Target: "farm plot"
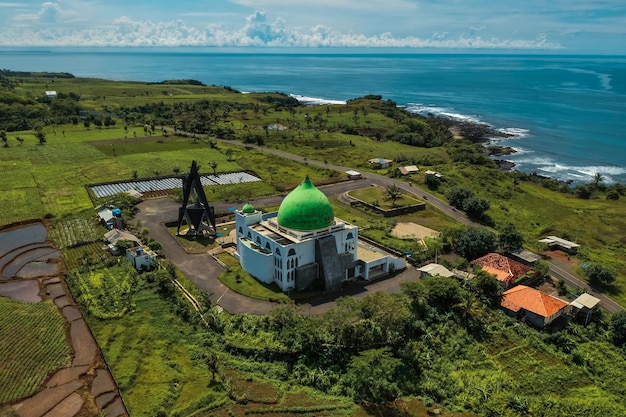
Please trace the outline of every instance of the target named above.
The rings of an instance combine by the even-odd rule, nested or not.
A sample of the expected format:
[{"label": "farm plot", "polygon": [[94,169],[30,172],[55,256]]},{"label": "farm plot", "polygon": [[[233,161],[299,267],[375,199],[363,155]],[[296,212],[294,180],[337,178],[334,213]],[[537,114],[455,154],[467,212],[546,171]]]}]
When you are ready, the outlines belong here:
[{"label": "farm plot", "polygon": [[37,303],[20,303],[0,296],[0,404],[12,402],[31,395],[37,390],[48,374],[70,364],[71,350],[66,338],[64,320],[53,303],[49,301]]},{"label": "farm plot", "polygon": [[22,188],[20,189],[9,190],[0,192],[0,207],[2,207],[0,214],[0,226],[3,226],[35,219],[41,219],[45,213],[44,207],[40,199],[38,188]]},{"label": "farm plot", "polygon": [[63,252],[63,260],[68,271],[78,269],[86,265],[93,265],[101,263],[111,256],[108,252],[104,251],[101,243],[97,242],[69,248],[65,248]]},{"label": "farm plot", "polygon": [[105,229],[96,221],[94,216],[83,215],[82,217],[68,218],[57,221],[53,225],[49,235],[51,240],[60,248],[70,248],[94,242],[100,240],[105,232]]},{"label": "farm plot", "polygon": [[74,164],[79,161],[84,164],[106,158],[104,154],[95,148],[86,144],[76,143],[48,143],[43,146],[34,146],[28,154],[28,158],[33,164],[38,166],[45,165],[53,165]]}]

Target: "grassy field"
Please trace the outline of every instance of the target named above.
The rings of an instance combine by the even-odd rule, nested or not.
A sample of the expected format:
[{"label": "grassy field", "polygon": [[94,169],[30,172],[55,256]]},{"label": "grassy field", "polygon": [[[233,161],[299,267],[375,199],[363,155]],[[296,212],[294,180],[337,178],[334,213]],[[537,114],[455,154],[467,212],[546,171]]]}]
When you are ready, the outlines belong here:
[{"label": "grassy field", "polygon": [[389,198],[387,191],[382,187],[375,186],[373,187],[361,188],[349,192],[348,194],[353,197],[365,202],[379,207],[385,210],[401,207],[405,207],[422,203],[424,202],[402,193],[397,200],[393,201]]},{"label": "grassy field", "polygon": [[264,285],[242,269],[238,261],[232,255],[225,253],[218,255],[218,259],[224,263],[228,268],[221,274],[219,278],[222,283],[234,291],[252,298],[263,300],[289,301],[289,297],[280,290],[277,285]]},{"label": "grassy field", "polygon": [[133,302],[136,306],[135,312],[113,320],[105,320],[89,319],[89,324],[110,366],[113,375],[123,393],[125,402],[132,416],[157,416],[159,411],[166,410],[168,414],[175,410],[186,416],[193,411],[225,399],[227,394],[221,384],[210,385],[212,380],[210,372],[200,359],[203,351],[204,342],[201,335],[178,317],[158,295],[151,291],[142,291],[133,297]]},{"label": "grassy field", "polygon": [[50,300],[37,303],[21,303],[0,296],[0,358],[3,358],[0,367],[0,404],[16,401],[29,396],[38,391],[41,385],[50,373],[70,364],[71,358],[71,349],[67,341],[65,331],[65,321],[54,304]]}]

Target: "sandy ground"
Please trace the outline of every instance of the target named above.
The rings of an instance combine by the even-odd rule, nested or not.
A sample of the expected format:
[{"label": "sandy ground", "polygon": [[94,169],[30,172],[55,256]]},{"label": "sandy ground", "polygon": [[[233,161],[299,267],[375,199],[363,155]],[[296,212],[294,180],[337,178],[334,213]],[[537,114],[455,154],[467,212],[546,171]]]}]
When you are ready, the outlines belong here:
[{"label": "sandy ground", "polygon": [[426,237],[434,238],[438,236],[439,232],[429,228],[410,222],[399,222],[396,226],[392,231],[392,236],[402,239],[418,239],[422,240]]}]

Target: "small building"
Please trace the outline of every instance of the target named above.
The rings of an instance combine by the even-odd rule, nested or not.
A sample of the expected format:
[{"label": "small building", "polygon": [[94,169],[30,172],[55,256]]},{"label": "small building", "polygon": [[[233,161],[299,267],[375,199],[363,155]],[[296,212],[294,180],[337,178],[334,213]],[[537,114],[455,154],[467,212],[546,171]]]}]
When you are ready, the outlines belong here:
[{"label": "small building", "polygon": [[443,266],[439,264],[433,263],[429,264],[416,269],[420,272],[420,278],[430,277],[437,276],[448,277],[452,277],[456,275]]},{"label": "small building", "polygon": [[521,248],[514,251],[507,252],[507,256],[514,260],[530,267],[533,267],[536,263],[542,259],[541,256],[534,253],[524,248]]},{"label": "small building", "polygon": [[444,179],[444,175],[438,172],[430,170],[426,170],[428,171],[425,171],[425,175],[432,175],[442,180]]},{"label": "small building", "polygon": [[360,172],[353,170],[349,170],[345,172],[350,180],[362,179],[362,175]]},{"label": "small building", "polygon": [[419,168],[418,168],[414,165],[409,166],[399,167],[398,169],[401,174],[405,176],[408,175],[412,174],[417,173],[419,172]]},{"label": "small building", "polygon": [[588,324],[592,314],[597,308],[600,301],[598,298],[594,297],[587,293],[584,293],[569,304],[572,308],[571,314],[576,317],[584,316],[584,325]]},{"label": "small building", "polygon": [[382,158],[373,158],[368,161],[370,165],[371,165],[378,168],[386,168],[390,167],[390,166],[393,161],[388,159]]},{"label": "small building", "polygon": [[472,264],[476,265],[485,271],[495,276],[497,280],[501,282],[505,289],[512,287],[513,285],[531,271],[531,268],[498,253],[490,253],[473,261]]},{"label": "small building", "polygon": [[146,246],[139,246],[135,247],[126,249],[126,256],[137,270],[147,270],[153,268],[156,264],[157,254],[151,250]]},{"label": "small building", "polygon": [[561,250],[565,252],[573,254],[576,253],[580,245],[570,241],[554,236],[548,236],[538,241],[546,244],[552,249]]},{"label": "small building", "polygon": [[565,302],[556,298],[530,287],[519,285],[504,292],[499,305],[509,314],[523,321],[527,321],[537,327],[542,328],[550,324],[563,313],[564,309],[569,305]]},{"label": "small building", "polygon": [[45,91],[46,98],[53,99],[57,97],[57,92],[52,90],[53,91]]},{"label": "small building", "polygon": [[129,241],[133,247],[140,246],[141,244],[141,240],[132,234],[128,232],[121,230],[117,229],[113,229],[104,234],[104,240],[108,242],[108,247],[113,255],[119,255],[119,250],[117,247],[117,243],[120,241]]},{"label": "small building", "polygon": [[99,207],[97,213],[100,219],[101,224],[109,230],[116,229],[123,229],[124,227],[122,213],[119,208],[109,207]]}]

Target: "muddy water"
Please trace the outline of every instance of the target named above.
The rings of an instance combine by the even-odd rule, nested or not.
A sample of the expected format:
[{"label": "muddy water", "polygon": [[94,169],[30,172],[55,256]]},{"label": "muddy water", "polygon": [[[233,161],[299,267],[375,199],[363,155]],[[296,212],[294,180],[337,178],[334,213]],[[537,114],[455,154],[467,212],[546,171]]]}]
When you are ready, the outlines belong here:
[{"label": "muddy water", "polygon": [[0,283],[0,295],[5,296],[17,301],[35,303],[42,300],[40,296],[38,295],[40,290],[39,285],[37,280],[29,280],[25,281],[17,281],[5,283]]}]

